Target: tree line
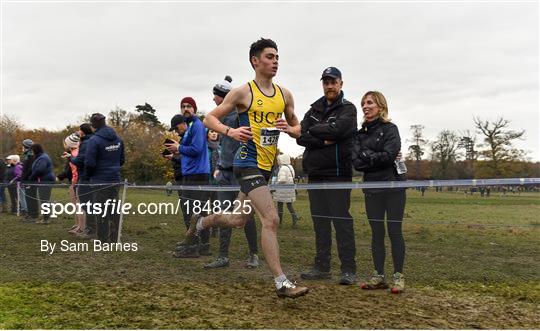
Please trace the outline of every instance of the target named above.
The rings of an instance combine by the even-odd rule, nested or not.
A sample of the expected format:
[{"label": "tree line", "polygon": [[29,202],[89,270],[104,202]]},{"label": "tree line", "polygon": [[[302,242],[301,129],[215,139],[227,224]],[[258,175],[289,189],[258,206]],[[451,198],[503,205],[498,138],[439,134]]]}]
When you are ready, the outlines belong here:
[{"label": "tree line", "polygon": [[[451,179],[527,177],[540,177],[540,162],[529,162],[526,152],[515,147],[513,142],[524,137],[525,130],[517,131],[510,129],[510,121],[502,118],[491,121],[474,117],[475,131],[456,132],[448,129],[443,130],[431,141],[424,136],[424,125],[418,124],[410,126],[412,138],[402,143],[402,150],[408,170],[407,175],[408,179]],[[170,161],[161,157],[165,138],[177,139],[155,115],[156,111],[150,104],[144,103],[129,111],[117,107],[107,113],[107,124],[115,129],[124,142],[126,154],[126,162],[122,170],[122,176],[131,182],[142,183],[164,183],[173,179],[173,173]],[[52,131],[45,129],[28,129],[13,117],[5,115],[0,118],[0,155],[3,159],[10,154],[21,154],[23,139],[30,139],[41,144],[50,156],[55,167],[55,173],[59,173],[63,168],[65,160],[61,158],[64,138],[71,133],[78,130],[80,123],[89,122],[89,114],[82,118],[80,122],[66,125],[64,129]],[[303,175],[301,156],[290,159],[298,175]]]}]

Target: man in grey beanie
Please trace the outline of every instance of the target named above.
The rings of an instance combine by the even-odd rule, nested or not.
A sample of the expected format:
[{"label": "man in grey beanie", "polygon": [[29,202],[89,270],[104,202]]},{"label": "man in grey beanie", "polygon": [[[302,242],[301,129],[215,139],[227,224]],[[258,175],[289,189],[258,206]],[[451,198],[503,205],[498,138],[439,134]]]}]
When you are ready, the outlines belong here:
[{"label": "man in grey beanie", "polygon": [[[25,189],[22,185],[19,193],[20,197],[21,210],[27,210],[27,213],[23,214],[24,216],[24,221],[35,223],[39,216],[39,213],[37,199],[37,186],[29,186]],[[26,139],[22,141],[23,149],[23,155],[22,159],[23,167],[23,171],[21,177],[21,183],[23,184],[29,181],[29,177],[31,173],[33,163],[35,158],[31,149],[33,142],[31,139]]]},{"label": "man in grey beanie", "polygon": [[[233,159],[240,143],[233,139],[222,134],[220,138],[219,160],[215,176],[219,186],[239,185],[233,173]],[[252,214],[244,229],[249,248],[249,254],[246,263],[246,267],[251,268],[255,268],[259,266],[259,262],[257,254],[257,233],[256,224]],[[229,260],[228,255],[232,229],[230,228],[220,228],[220,237],[219,254],[216,260],[205,265],[203,267],[207,269],[214,268],[220,268],[229,266]],[[214,101],[216,105],[220,105],[226,96],[232,88],[232,77],[226,76],[224,80],[218,83],[213,87]],[[234,206],[233,202],[237,198],[238,192],[225,191],[216,193],[221,206]],[[233,128],[238,127],[238,113],[234,111],[221,119],[222,123]],[[225,201],[232,202],[226,205]]]}]

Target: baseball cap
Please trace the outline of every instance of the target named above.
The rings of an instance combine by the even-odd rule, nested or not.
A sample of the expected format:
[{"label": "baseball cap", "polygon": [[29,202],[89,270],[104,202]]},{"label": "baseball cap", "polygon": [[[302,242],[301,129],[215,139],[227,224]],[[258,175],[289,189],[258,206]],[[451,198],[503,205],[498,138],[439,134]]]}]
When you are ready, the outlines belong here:
[{"label": "baseball cap", "polygon": [[323,72],[321,78],[321,80],[325,78],[326,77],[330,77],[335,79],[339,78],[340,79],[342,78],[341,71],[335,67],[327,67]]},{"label": "baseball cap", "polygon": [[169,131],[174,131],[177,125],[185,122],[185,120],[184,116],[180,114],[175,114],[171,120],[171,129],[170,127]]}]

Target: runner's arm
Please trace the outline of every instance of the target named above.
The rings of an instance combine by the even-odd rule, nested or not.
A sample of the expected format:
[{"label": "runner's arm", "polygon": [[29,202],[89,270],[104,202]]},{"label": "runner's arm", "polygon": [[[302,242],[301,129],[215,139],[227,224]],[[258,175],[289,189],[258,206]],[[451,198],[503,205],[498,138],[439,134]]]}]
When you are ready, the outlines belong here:
[{"label": "runner's arm", "polygon": [[285,116],[285,120],[281,118],[276,120],[276,127],[286,133],[293,138],[298,138],[301,134],[301,130],[300,123],[294,112],[294,100],[292,95],[289,91],[282,87],[283,95],[284,93],[285,107],[284,112]]},{"label": "runner's arm", "polygon": [[236,140],[244,142],[252,138],[251,132],[248,127],[231,128],[228,126],[223,124],[219,119],[234,111],[235,108],[242,103],[242,99],[245,93],[245,88],[243,85],[242,87],[236,88],[232,90],[227,94],[222,103],[209,113],[206,116],[204,120],[204,125],[208,128],[219,133],[230,137]]}]

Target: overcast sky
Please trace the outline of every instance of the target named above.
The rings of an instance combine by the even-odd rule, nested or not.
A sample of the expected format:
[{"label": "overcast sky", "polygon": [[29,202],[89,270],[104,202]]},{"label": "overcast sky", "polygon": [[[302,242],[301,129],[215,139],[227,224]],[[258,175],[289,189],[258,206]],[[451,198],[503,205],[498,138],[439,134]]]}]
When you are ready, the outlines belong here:
[{"label": "overcast sky", "polygon": [[[194,96],[202,113],[213,109],[212,86],[227,74],[232,75],[235,87],[255,77],[248,60],[249,45],[263,35],[278,42],[280,66],[275,82],[289,89],[295,98],[297,116],[302,118],[311,103],[322,95],[319,77],[326,66],[337,66],[343,73],[345,97],[359,108],[360,98],[367,90],[380,90],[388,98],[390,116],[400,129],[403,150],[407,150],[410,124],[423,124],[427,138],[434,138],[442,129],[473,130],[473,116],[495,120],[499,115],[511,120],[512,129],[526,129],[525,140],[517,145],[529,151],[532,160],[540,160],[539,141],[539,68],[538,3],[337,3],[203,3],[2,3],[2,112],[17,118],[28,128],[58,129],[77,121],[85,114],[110,111],[117,106],[132,111],[136,105],[148,102],[157,110],[158,118],[166,124],[179,109],[179,100],[185,96]],[[282,134],[279,147],[294,156],[303,151],[292,139]]]}]

